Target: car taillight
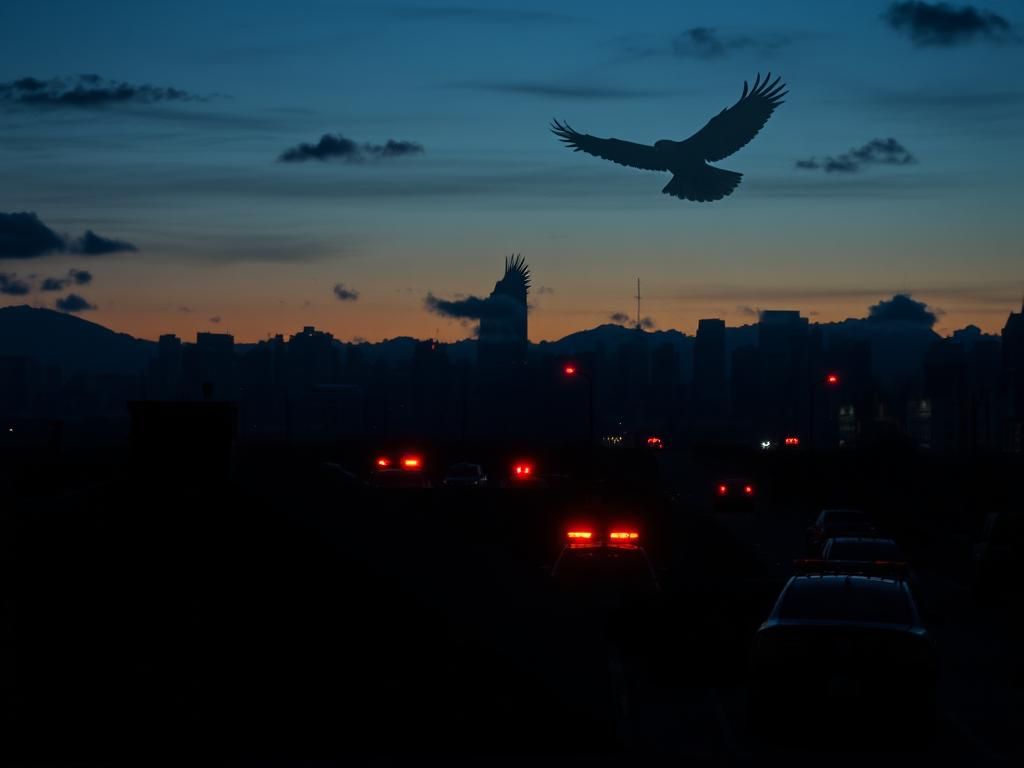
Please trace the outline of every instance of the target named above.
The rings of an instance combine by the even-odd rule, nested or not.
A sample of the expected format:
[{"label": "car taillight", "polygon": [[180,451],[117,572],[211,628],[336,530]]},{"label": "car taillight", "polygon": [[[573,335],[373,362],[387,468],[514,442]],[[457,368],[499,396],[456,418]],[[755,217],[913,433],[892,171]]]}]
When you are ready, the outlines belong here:
[{"label": "car taillight", "polygon": [[612,531],[608,534],[610,539],[616,541],[633,541],[639,538],[638,532],[634,531]]},{"label": "car taillight", "polygon": [[532,464],[525,462],[521,462],[514,465],[513,472],[514,477],[521,479],[527,479],[533,476],[534,469]]},{"label": "car taillight", "polygon": [[575,540],[588,540],[592,538],[592,531],[586,530],[571,530],[567,532],[567,538]]},{"label": "car taillight", "polygon": [[720,484],[717,488],[717,492],[719,496],[724,496],[728,495],[728,486],[724,484]]},{"label": "car taillight", "polygon": [[380,468],[386,468],[390,466],[391,462],[390,458],[386,457],[379,457],[376,461],[376,466]]},{"label": "car taillight", "polygon": [[744,486],[744,491],[745,495],[750,496],[754,496],[754,487],[748,484]]},{"label": "car taillight", "polygon": [[401,461],[401,466],[406,469],[418,469],[422,466],[422,462],[420,456],[404,456]]}]

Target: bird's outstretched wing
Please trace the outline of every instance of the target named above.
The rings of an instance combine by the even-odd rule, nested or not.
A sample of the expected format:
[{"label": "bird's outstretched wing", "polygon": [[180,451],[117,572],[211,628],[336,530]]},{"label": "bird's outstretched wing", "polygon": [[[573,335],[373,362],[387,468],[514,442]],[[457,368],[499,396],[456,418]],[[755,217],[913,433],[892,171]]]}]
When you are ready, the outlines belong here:
[{"label": "bird's outstretched wing", "polygon": [[782,97],[786,95],[785,84],[780,84],[781,76],[772,81],[770,72],[763,82],[757,75],[753,88],[748,91],[748,85],[745,80],[741,98],[731,107],[724,109],[695,134],[685,141],[695,148],[706,161],[721,160],[737,151],[753,139],[765,124],[773,112],[782,103]]},{"label": "bird's outstretched wing", "polygon": [[668,170],[666,163],[654,147],[613,138],[601,138],[577,132],[567,125],[554,120],[550,129],[567,146],[576,151],[582,151],[619,164],[641,169],[659,171]]}]

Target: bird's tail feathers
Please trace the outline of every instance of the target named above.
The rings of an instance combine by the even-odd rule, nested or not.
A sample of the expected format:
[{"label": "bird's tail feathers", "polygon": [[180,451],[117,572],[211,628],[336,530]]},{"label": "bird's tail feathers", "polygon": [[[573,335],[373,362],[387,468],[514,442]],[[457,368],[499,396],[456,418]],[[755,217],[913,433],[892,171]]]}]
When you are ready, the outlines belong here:
[{"label": "bird's tail feathers", "polygon": [[662,192],[679,198],[693,201],[706,202],[718,200],[732,193],[739,184],[743,174],[736,172],[713,167],[705,164],[693,174],[683,175],[674,175],[667,185],[663,188]]}]

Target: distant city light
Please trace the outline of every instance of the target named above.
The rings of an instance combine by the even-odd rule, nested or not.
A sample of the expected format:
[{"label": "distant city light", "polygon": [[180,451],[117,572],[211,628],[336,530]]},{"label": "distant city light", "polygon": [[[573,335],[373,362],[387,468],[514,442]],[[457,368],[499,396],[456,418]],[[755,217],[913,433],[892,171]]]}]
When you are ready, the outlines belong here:
[{"label": "distant city light", "polygon": [[762,440],[760,444],[761,448],[766,450],[771,448],[773,444],[770,440]]},{"label": "distant city light", "polygon": [[654,448],[659,449],[663,448],[663,442],[661,438],[656,436],[648,437],[646,441],[648,446]]},{"label": "distant city light", "polygon": [[566,376],[572,376],[576,374],[577,370],[575,366],[571,364],[567,364],[563,370]]},{"label": "distant city light", "polygon": [[829,373],[826,377],[826,383],[833,386],[840,384],[840,376],[836,373]]}]

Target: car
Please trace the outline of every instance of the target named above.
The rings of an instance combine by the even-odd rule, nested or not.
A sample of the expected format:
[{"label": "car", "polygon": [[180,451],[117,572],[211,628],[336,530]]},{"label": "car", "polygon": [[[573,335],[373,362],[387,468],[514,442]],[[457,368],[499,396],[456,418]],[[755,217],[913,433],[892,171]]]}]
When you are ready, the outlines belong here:
[{"label": "car", "polygon": [[442,485],[446,487],[471,488],[483,487],[487,485],[488,479],[481,466],[473,463],[456,463],[449,467],[445,476],[442,480]]},{"label": "car", "polygon": [[795,575],[788,580],[766,620],[758,627],[751,649],[750,717],[756,732],[763,738],[823,734],[836,727],[842,732],[868,721],[872,727],[865,731],[887,736],[918,738],[927,734],[934,723],[937,662],[933,642],[906,581],[898,576],[876,575],[847,566],[833,571]]},{"label": "car", "polygon": [[857,536],[838,536],[827,539],[822,548],[822,559],[826,561],[832,561],[866,563],[893,563],[906,564],[906,558],[894,540],[889,538]]},{"label": "car", "polygon": [[805,530],[805,539],[808,555],[814,557],[820,555],[822,547],[828,539],[847,536],[862,536],[869,537],[874,535],[876,531],[868,516],[864,511],[857,509],[849,509],[834,508],[822,510],[813,524]]},{"label": "car", "polygon": [[610,592],[635,595],[658,593],[659,586],[655,571],[644,548],[639,544],[640,531],[628,526],[615,526],[605,529],[594,526],[574,526],[566,532],[567,541],[552,569],[552,577],[560,590],[575,592]]},{"label": "car", "polygon": [[714,483],[713,490],[713,506],[716,511],[751,511],[755,507],[757,495],[757,486],[754,481],[748,478],[734,477],[722,479]]},{"label": "car", "polygon": [[431,483],[425,472],[424,460],[419,454],[407,453],[396,458],[388,455],[379,456],[374,462],[374,466],[369,479],[369,485],[374,488],[388,489],[407,488],[431,488]]}]

